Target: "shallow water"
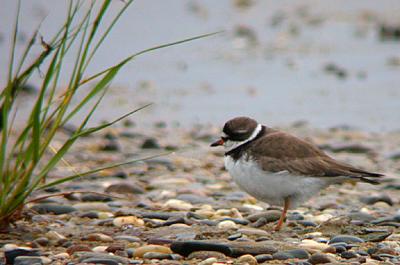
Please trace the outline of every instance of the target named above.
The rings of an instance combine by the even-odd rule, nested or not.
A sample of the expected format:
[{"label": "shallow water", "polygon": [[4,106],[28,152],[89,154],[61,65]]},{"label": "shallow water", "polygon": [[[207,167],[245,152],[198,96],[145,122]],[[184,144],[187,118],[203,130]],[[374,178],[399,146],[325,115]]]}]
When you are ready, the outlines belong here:
[{"label": "shallow water", "polygon": [[[119,75],[96,117],[95,121],[112,118],[148,102],[155,102],[153,106],[133,117],[140,123],[147,124],[160,120],[185,125],[196,123],[222,124],[226,119],[239,115],[249,115],[273,126],[304,120],[316,127],[347,125],[370,131],[400,130],[400,65],[388,65],[388,59],[400,56],[399,41],[380,41],[378,34],[378,24],[383,22],[400,24],[400,19],[396,18],[400,10],[400,1],[339,1],[333,2],[309,1],[278,1],[254,1],[249,8],[238,8],[233,1],[137,1],[133,4],[100,50],[90,71],[98,71],[132,53],[148,47],[222,29],[226,31],[216,36],[147,54],[130,63]],[[65,1],[23,1],[21,26],[18,47],[22,48],[31,33],[43,19],[40,32],[46,39],[54,32],[64,16]],[[0,50],[1,57],[0,72],[5,73],[6,63],[5,59],[9,49],[9,38],[16,5],[12,0],[5,0],[0,13]],[[340,78],[323,70],[329,62],[345,70],[346,78]],[[113,4],[113,11],[122,5],[116,0]],[[245,27],[243,35],[237,32],[239,26]],[[3,73],[0,77],[0,83],[4,85],[5,77]],[[37,43],[37,53],[41,49]],[[68,82],[65,75],[63,83]]]}]

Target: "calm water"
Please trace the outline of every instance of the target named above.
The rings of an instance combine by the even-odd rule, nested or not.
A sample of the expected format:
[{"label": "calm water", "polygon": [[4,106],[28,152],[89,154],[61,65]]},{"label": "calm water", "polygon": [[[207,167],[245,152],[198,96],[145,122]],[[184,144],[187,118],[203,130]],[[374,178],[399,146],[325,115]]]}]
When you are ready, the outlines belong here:
[{"label": "calm water", "polygon": [[[400,129],[400,66],[388,64],[390,58],[397,57],[400,61],[400,41],[380,41],[378,34],[378,23],[385,22],[400,25],[400,1],[279,1],[255,1],[249,8],[239,8],[231,1],[137,0],[130,8],[99,52],[89,72],[98,71],[137,51],[152,46],[218,30],[226,30],[223,34],[147,54],[130,63],[119,75],[94,121],[113,118],[120,114],[149,102],[155,103],[152,107],[136,115],[135,119],[143,125],[157,121],[178,122],[184,126],[195,123],[205,123],[220,124],[233,116],[242,115],[252,116],[267,124],[278,125],[304,120],[317,127],[328,127],[347,124],[362,129],[375,131]],[[43,19],[40,34],[49,39],[63,19],[67,1],[22,1],[21,33],[17,47],[22,48],[30,34]],[[15,0],[3,0],[0,15],[0,83],[4,85],[9,45],[9,39],[15,12]],[[345,70],[346,78],[340,78],[324,70],[329,62]],[[113,1],[114,12],[121,6],[121,2]],[[68,82],[65,75],[62,83]],[[37,74],[35,83],[41,78]],[[36,52],[41,51],[38,43]],[[25,101],[32,100],[26,96]]]}]

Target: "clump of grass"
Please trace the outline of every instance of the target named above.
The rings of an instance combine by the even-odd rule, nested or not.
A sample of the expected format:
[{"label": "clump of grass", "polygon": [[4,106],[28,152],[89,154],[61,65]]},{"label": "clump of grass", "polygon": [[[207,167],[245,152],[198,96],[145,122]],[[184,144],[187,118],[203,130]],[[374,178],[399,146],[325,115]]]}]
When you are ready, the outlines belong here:
[{"label": "clump of grass", "polygon": [[[116,2],[122,7],[109,24],[105,24],[104,19],[110,8],[111,0],[88,2],[70,1],[64,23],[52,39],[48,40],[41,39],[42,52],[29,65],[27,60],[38,37],[38,30],[34,33],[18,61],[16,59],[16,42],[20,12],[20,2],[18,2],[18,10],[12,40],[7,84],[0,95],[0,229],[6,229],[16,219],[26,200],[34,191],[46,188],[109,168],[135,162],[128,161],[83,172],[46,183],[46,176],[60,162],[71,147],[78,139],[101,130],[112,125],[146,106],[134,110],[108,123],[88,128],[87,124],[99,105],[110,84],[120,70],[130,61],[139,55],[155,50],[211,35],[209,34],[162,45],[144,50],[134,54],[100,72],[87,76],[85,71],[91,63],[100,46],[104,41],[121,16],[131,4],[132,0],[124,2]],[[39,66],[43,76],[33,107],[27,114],[28,118],[19,129],[17,133],[14,121],[18,111],[15,102],[21,90],[28,82]],[[46,157],[52,147],[52,142],[62,127],[77,116],[82,118],[80,122],[73,133],[61,145],[50,158]],[[59,76],[65,76],[66,72],[70,73],[67,87],[64,91],[59,90]],[[75,63],[71,66],[66,63],[67,56],[73,56]],[[82,114],[82,108],[87,105],[91,106],[87,113]],[[84,88],[85,96],[76,96]],[[77,47],[72,54],[72,46]],[[78,16],[78,12],[84,13]]]}]

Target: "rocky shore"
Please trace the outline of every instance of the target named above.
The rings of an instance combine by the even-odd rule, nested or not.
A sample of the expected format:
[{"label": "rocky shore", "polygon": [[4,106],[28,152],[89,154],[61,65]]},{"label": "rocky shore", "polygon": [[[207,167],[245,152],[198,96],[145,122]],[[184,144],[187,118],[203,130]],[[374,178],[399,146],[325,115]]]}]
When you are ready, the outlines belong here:
[{"label": "rocky shore", "polygon": [[[279,232],[273,232],[274,223],[279,219],[280,208],[262,203],[239,190],[223,167],[223,151],[209,148],[211,141],[219,136],[219,129],[211,126],[195,126],[188,130],[160,122],[150,129],[142,130],[131,123],[81,140],[65,159],[69,163],[62,163],[49,175],[49,180],[106,165],[142,157],[170,153],[162,156],[130,165],[108,170],[34,194],[33,198],[48,197],[27,205],[23,219],[17,222],[10,233],[0,235],[0,264],[199,264],[203,265],[232,264],[381,264],[400,264],[400,133],[368,133],[345,127],[322,130],[311,128],[306,124],[297,123],[282,129],[313,142],[338,159],[372,171],[381,172],[387,175],[380,186],[350,183],[330,187],[300,207],[290,211],[286,226]],[[63,134],[67,135],[70,131],[66,127]],[[52,196],[60,193],[64,196]]]}]

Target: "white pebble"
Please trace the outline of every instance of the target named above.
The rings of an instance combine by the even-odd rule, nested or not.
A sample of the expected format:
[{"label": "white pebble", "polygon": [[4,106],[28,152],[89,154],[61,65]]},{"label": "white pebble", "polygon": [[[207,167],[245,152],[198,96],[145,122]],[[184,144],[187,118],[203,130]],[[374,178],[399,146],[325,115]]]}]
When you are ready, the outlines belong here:
[{"label": "white pebble", "polygon": [[212,257],[208,258],[204,260],[197,264],[200,265],[211,265],[216,262],[217,262],[217,259],[215,257]]},{"label": "white pebble", "polygon": [[224,220],[226,221],[222,221],[218,223],[217,227],[220,229],[237,229],[237,224],[234,222],[230,220]]},{"label": "white pebble", "polygon": [[175,210],[188,211],[193,208],[193,205],[187,202],[181,200],[175,199],[171,199],[167,201],[163,206],[168,209]]}]

